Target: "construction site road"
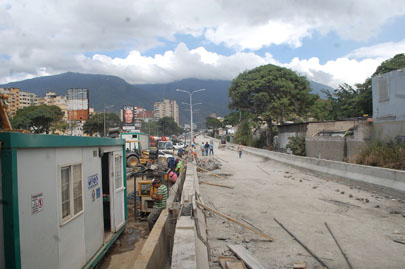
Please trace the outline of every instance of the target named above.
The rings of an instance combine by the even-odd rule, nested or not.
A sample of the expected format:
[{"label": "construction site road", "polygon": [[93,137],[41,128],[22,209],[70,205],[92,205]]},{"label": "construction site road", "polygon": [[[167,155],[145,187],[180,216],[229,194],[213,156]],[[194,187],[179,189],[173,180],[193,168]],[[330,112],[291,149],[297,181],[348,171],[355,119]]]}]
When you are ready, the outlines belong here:
[{"label": "construction site road", "polygon": [[[322,268],[324,267],[297,242],[299,240],[329,268],[350,268],[343,255],[327,227],[329,227],[353,268],[405,268],[405,205],[400,195],[391,196],[380,193],[371,186],[367,190],[352,183],[348,184],[321,176],[269,159],[243,153],[241,159],[235,150],[221,149],[215,144],[214,155],[199,157],[202,159],[215,158],[223,163],[221,169],[212,171],[224,176],[223,180],[209,173],[199,172],[199,180],[228,186],[233,188],[226,188],[209,184],[200,184],[200,194],[204,204],[228,216],[255,227],[275,239],[273,243],[244,228],[207,211],[207,222],[210,263],[210,268],[220,268],[218,256],[233,256],[226,244],[244,246],[254,257],[268,268],[293,268],[293,263],[305,263],[307,268]],[[197,143],[209,141],[210,138],[197,137]],[[298,239],[297,241],[277,223],[275,219]]]}]

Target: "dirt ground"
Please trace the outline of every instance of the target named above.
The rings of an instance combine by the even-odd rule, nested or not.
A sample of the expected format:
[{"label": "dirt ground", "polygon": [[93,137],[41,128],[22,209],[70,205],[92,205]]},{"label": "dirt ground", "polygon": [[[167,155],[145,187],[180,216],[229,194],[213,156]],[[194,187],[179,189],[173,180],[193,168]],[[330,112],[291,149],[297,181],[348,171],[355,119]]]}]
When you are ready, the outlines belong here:
[{"label": "dirt ground", "polygon": [[[236,152],[228,149],[219,149],[216,143],[214,152],[217,159],[222,162],[222,168],[214,172],[229,175],[224,179],[219,179],[206,173],[199,173],[201,180],[233,186],[234,190],[200,183],[201,196],[207,205],[246,224],[253,225],[276,239],[272,242],[266,241],[258,235],[212,214],[207,214],[208,240],[211,259],[210,268],[220,268],[217,257],[234,255],[227,247],[227,243],[237,244],[245,247],[262,263],[269,268],[293,268],[294,262],[305,262],[308,268],[322,268],[321,264],[317,261],[284,230],[274,219],[275,218],[281,223],[323,261],[330,268],[349,268],[343,256],[325,225],[327,223],[354,268],[405,268],[405,245],[397,242],[405,242],[405,206],[402,193],[387,195],[369,185],[365,190],[364,185],[333,180],[274,161],[245,153],[239,158]],[[197,142],[208,141],[208,138],[198,137]]]},{"label": "dirt ground", "polygon": [[132,195],[127,195],[132,198],[128,200],[128,223],[124,231],[99,263],[97,267],[99,269],[120,269],[133,268],[133,265],[143,246],[149,234],[149,231],[147,225],[147,221],[135,221],[134,214],[134,204],[133,202],[135,197],[131,194],[134,189],[133,179],[127,179],[127,191]]}]

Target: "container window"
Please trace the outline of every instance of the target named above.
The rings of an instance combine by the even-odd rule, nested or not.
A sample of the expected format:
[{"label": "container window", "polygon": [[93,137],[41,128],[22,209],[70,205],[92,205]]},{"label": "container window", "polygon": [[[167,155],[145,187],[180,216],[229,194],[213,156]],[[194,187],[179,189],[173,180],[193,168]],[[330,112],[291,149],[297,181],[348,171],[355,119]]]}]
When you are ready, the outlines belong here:
[{"label": "container window", "polygon": [[69,193],[70,185],[69,187],[70,172],[70,168],[68,167],[63,167],[61,170],[61,190],[62,210],[62,218],[64,219],[70,215],[70,197]]},{"label": "container window", "polygon": [[82,164],[73,165],[61,167],[60,173],[61,177],[61,200],[62,220],[62,224],[70,220],[83,211],[83,205],[82,168]]},{"label": "container window", "polygon": [[122,180],[123,182],[122,175],[122,156],[115,156],[115,188],[118,189],[122,187]]}]

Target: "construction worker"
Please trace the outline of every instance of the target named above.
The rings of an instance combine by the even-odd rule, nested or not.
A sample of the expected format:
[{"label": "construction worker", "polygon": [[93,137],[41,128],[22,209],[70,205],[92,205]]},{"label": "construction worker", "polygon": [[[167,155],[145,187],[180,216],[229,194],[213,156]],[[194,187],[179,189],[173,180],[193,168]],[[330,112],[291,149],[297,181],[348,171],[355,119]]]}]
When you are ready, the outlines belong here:
[{"label": "construction worker", "polygon": [[176,167],[176,162],[174,157],[171,157],[168,163],[168,167],[171,171],[175,171]]},{"label": "construction worker", "polygon": [[183,165],[183,161],[182,161],[178,159],[177,158],[178,162],[177,160],[176,172],[178,176],[179,176],[182,171]]},{"label": "construction worker", "polygon": [[167,185],[162,184],[160,179],[156,178],[152,179],[152,184],[154,188],[157,188],[157,192],[156,194],[152,194],[151,198],[154,200],[154,203],[152,211],[147,218],[149,230],[151,231],[154,225],[159,217],[162,210],[166,208],[167,199],[168,195],[168,190],[166,186]]}]

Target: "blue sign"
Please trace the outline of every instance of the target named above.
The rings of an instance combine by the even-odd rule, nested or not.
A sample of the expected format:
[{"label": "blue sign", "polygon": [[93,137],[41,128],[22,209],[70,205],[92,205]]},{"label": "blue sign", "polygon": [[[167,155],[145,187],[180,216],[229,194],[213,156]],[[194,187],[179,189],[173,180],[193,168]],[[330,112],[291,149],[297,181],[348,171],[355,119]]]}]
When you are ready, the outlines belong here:
[{"label": "blue sign", "polygon": [[99,198],[101,194],[101,192],[100,188],[97,188],[96,191],[96,198]]},{"label": "blue sign", "polygon": [[98,180],[99,182],[98,175],[99,174],[94,174],[96,175],[89,176],[88,179],[88,189],[90,189],[96,186],[98,186]]}]

